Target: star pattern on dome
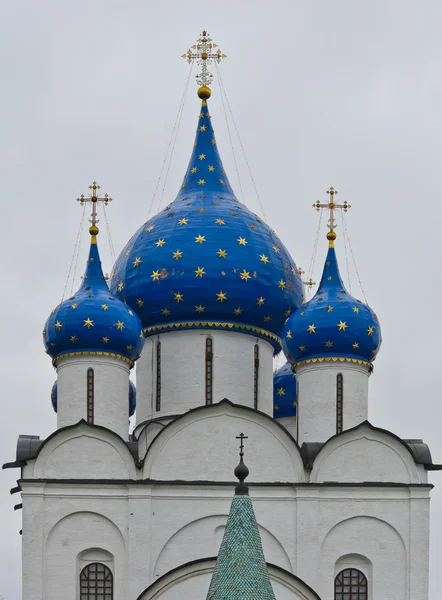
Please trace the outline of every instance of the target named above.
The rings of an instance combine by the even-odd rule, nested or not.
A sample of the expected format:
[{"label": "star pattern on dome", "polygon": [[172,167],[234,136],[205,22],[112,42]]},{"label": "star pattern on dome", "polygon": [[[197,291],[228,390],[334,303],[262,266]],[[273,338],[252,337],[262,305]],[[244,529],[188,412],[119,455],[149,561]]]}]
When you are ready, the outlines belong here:
[{"label": "star pattern on dome", "polygon": [[227,300],[227,296],[224,292],[220,291],[220,292],[216,294],[217,298],[217,301],[223,302],[223,301]]},{"label": "star pattern on dome", "polygon": [[88,318],[84,320],[84,327],[87,327],[89,329],[94,326],[93,324],[93,320],[91,320],[88,316]]},{"label": "star pattern on dome", "polygon": [[345,331],[348,327],[348,325],[344,322],[340,321],[337,325],[339,331]]},{"label": "star pattern on dome", "polygon": [[217,253],[218,254],[220,258],[225,258],[227,257],[227,253],[226,250],[224,250],[220,249]]},{"label": "star pattern on dome", "polygon": [[204,312],[205,308],[204,306],[200,305],[196,306],[195,307],[195,311],[199,313],[200,313]]},{"label": "star pattern on dome", "polygon": [[173,260],[174,259],[178,260],[183,257],[183,252],[179,250],[177,250],[172,253]]},{"label": "star pattern on dome", "polygon": [[178,303],[183,302],[184,300],[183,294],[182,294],[179,292],[178,292],[174,294],[174,300]]},{"label": "star pattern on dome", "polygon": [[196,277],[202,278],[205,273],[204,268],[205,267],[199,267],[199,265],[195,271],[196,275]]},{"label": "star pattern on dome", "polygon": [[195,238],[195,242],[198,243],[203,244],[201,243],[206,242],[206,238],[200,234],[196,237]]},{"label": "star pattern on dome", "polygon": [[136,267],[142,262],[141,259],[141,257],[136,257],[133,263],[133,266]]}]

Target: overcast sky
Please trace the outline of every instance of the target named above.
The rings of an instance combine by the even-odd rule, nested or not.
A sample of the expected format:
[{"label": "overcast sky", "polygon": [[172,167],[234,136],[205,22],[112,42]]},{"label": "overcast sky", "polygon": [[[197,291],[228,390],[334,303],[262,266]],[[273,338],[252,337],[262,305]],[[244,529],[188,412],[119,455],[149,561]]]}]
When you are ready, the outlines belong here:
[{"label": "overcast sky", "polygon": [[[1,2],[0,24],[0,131],[2,283],[2,426],[0,463],[14,460],[18,434],[36,434],[44,438],[57,427],[50,402],[50,390],[56,375],[42,347],[41,332],[47,315],[62,296],[82,212],[75,200],[95,178],[114,200],[107,213],[116,253],[146,218],[189,72],[188,64],[180,58],[205,27],[228,57],[220,67],[226,91],[268,220],[288,248],[298,265],[308,269],[319,219],[311,205],[332,185],[352,206],[346,220],[359,272],[368,301],[380,317],[384,340],[370,383],[370,421],[405,438],[423,438],[429,445],[435,462],[442,462],[442,404],[439,384],[442,329],[441,212],[442,3],[385,0],[355,1],[225,0],[216,3],[134,0],[77,0],[71,3],[52,0]],[[5,471],[0,477],[0,593],[8,600],[21,598],[20,535],[22,511],[12,511],[20,496],[9,496],[19,471]],[[175,198],[191,152],[199,105],[193,80],[189,89],[162,206]],[[429,473],[436,487],[432,495],[431,600],[440,599],[439,565],[442,559],[442,475]],[[210,107],[219,147],[233,187],[240,193],[219,90],[215,82]],[[238,163],[246,205],[261,214],[243,159]],[[326,250],[325,230],[323,226],[313,275],[318,282]],[[100,237],[104,270],[112,270],[106,235]],[[342,227],[336,245],[344,275],[346,271]],[[79,262],[83,271],[87,240],[85,235]],[[354,271],[350,275],[353,293],[360,296]]]}]

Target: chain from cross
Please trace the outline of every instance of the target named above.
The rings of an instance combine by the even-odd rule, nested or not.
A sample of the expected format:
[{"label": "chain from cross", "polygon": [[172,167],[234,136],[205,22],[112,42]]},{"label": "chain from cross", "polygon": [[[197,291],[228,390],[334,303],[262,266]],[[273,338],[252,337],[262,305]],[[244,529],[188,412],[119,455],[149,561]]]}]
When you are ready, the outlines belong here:
[{"label": "chain from cross", "polygon": [[208,32],[204,30],[197,42],[181,57],[187,59],[188,63],[195,61],[201,68],[201,73],[196,74],[196,80],[199,86],[210,86],[213,78],[213,76],[208,70],[208,66],[215,60],[218,64],[226,57],[212,40],[209,36]]},{"label": "chain from cross", "polygon": [[318,201],[312,206],[318,211],[322,208],[328,209],[330,212],[330,217],[328,222],[329,234],[327,234],[327,238],[331,240],[335,239],[336,235],[334,231],[336,227],[334,215],[334,211],[337,209],[341,209],[345,212],[352,207],[346,201],[342,204],[336,204],[334,196],[339,192],[332,187],[325,193],[329,194],[329,203],[321,203]]},{"label": "chain from cross", "polygon": [[245,439],[248,439],[248,436],[246,436],[242,433],[241,432],[239,436],[236,436],[236,439],[240,439],[240,456],[242,457],[244,454],[243,450],[244,448],[244,443],[243,443]]},{"label": "chain from cross", "polygon": [[89,220],[94,228],[99,221],[97,218],[97,203],[102,202],[105,206],[113,200],[106,194],[103,196],[99,196],[98,193],[100,187],[95,181],[88,187],[91,191],[87,198],[82,194],[77,200],[82,207],[87,203],[92,203],[92,210],[91,217]]}]

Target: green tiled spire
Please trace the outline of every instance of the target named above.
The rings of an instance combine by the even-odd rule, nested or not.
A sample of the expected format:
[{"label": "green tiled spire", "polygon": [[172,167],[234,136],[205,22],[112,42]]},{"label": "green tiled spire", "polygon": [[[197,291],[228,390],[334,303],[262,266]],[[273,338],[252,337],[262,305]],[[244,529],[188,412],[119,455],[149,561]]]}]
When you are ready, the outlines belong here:
[{"label": "green tiled spire", "polygon": [[242,441],[244,437],[241,433],[241,442],[240,463],[234,473],[240,480],[240,485],[236,487],[235,495],[232,502],[229,516],[206,600],[275,600],[275,596],[271,585],[252,503],[247,488],[244,484],[244,480],[249,471],[243,462]]}]

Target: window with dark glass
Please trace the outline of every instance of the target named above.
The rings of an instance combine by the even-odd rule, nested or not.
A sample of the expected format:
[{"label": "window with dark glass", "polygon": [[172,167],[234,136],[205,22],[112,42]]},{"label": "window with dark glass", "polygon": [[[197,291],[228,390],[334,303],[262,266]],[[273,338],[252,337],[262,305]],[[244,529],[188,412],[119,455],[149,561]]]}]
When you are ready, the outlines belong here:
[{"label": "window with dark glass", "polygon": [[337,377],[336,392],[336,433],[338,434],[343,431],[343,375],[338,373]]},{"label": "window with dark glass", "polygon": [[80,600],[113,600],[113,577],[112,573],[108,567],[101,563],[91,563],[82,570],[80,576]]},{"label": "window with dark glass", "polygon": [[335,580],[335,587],[334,600],[368,600],[368,584],[365,575],[360,571],[356,569],[345,569],[338,574]]},{"label": "window with dark glass", "polygon": [[161,343],[159,340],[156,345],[156,411],[161,411]]},{"label": "window with dark glass", "polygon": [[92,368],[87,369],[87,422],[93,424],[94,422],[94,372]]},{"label": "window with dark glass", "polygon": [[210,336],[206,338],[205,359],[205,394],[206,404],[212,404],[213,400],[213,340]]},{"label": "window with dark glass", "polygon": [[259,369],[259,345],[255,343],[254,350],[254,408],[257,409],[258,407],[258,403]]}]

